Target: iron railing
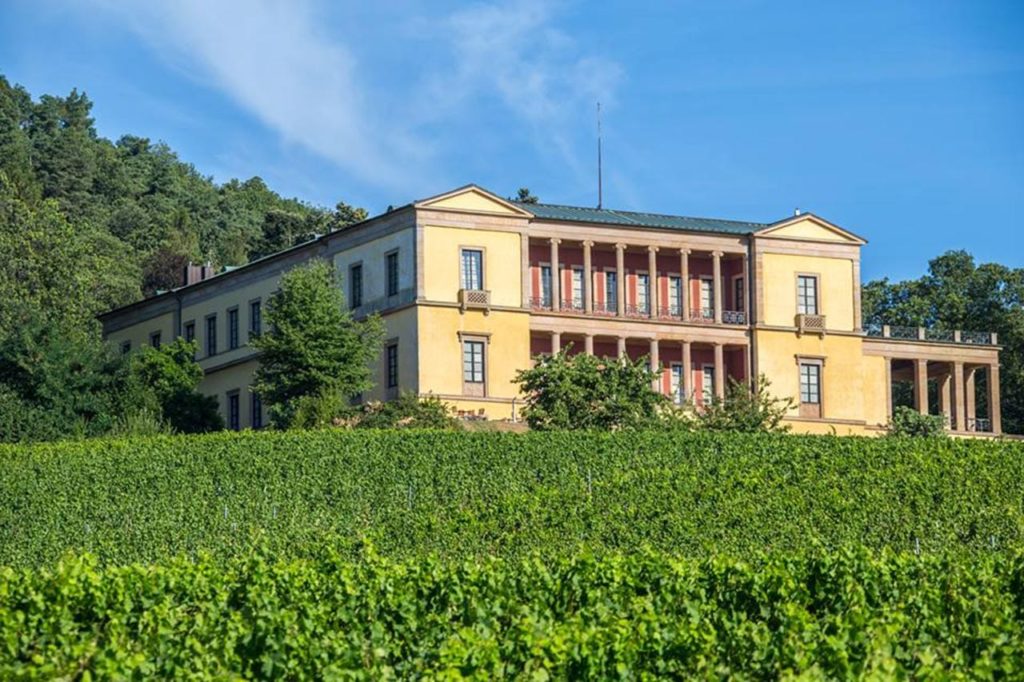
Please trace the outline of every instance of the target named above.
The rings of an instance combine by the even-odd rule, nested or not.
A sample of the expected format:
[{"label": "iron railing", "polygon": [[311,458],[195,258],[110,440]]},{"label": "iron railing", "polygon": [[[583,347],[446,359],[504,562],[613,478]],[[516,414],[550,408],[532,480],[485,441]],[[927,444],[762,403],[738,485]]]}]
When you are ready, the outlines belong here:
[{"label": "iron railing", "polygon": [[869,323],[864,326],[865,335],[874,338],[886,338],[898,340],[907,340],[972,345],[996,345],[997,341],[996,333],[990,332],[967,331],[919,327],[888,325]]},{"label": "iron railing", "polygon": [[722,310],[722,320],[724,324],[741,325],[747,324],[747,317],[745,311],[738,311]]},{"label": "iron railing", "polygon": [[714,322],[714,308],[701,308],[691,309],[690,314],[690,321],[699,322],[709,323]]}]

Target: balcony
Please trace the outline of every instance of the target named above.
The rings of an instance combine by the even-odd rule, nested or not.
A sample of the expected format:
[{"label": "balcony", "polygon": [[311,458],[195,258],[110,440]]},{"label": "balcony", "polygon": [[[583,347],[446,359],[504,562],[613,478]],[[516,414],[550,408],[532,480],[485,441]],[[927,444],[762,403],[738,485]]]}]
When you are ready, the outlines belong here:
[{"label": "balcony", "polygon": [[712,324],[715,320],[714,309],[709,307],[701,307],[701,308],[690,309],[690,321],[700,323],[705,323]]},{"label": "balcony", "polygon": [[993,332],[985,332],[939,329],[920,327],[885,325],[865,325],[865,333],[868,337],[955,344],[982,346],[990,346],[997,345],[997,335]]},{"label": "balcony", "polygon": [[826,318],[824,315],[812,314],[797,314],[795,322],[799,334],[810,333],[824,335],[826,331]]},{"label": "balcony", "polygon": [[490,290],[468,289],[460,289],[458,295],[458,300],[463,311],[470,309],[482,309],[489,312],[490,306]]},{"label": "balcony", "polygon": [[722,320],[724,324],[737,325],[747,325],[747,316],[745,311],[736,311],[724,310],[722,313]]}]

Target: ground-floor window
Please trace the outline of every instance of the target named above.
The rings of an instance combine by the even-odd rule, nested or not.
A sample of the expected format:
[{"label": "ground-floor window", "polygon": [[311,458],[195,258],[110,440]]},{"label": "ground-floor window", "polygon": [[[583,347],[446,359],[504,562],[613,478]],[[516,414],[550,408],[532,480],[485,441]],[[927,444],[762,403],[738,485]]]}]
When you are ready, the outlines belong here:
[{"label": "ground-floor window", "polygon": [[463,337],[462,342],[463,376],[464,393],[468,395],[481,396],[485,395],[486,389],[486,339],[467,337]]},{"label": "ground-floor window", "polygon": [[262,412],[262,402],[261,397],[257,394],[253,393],[251,396],[251,425],[253,429],[259,429],[263,427]]},{"label": "ground-floor window", "polygon": [[227,395],[228,409],[228,426],[231,430],[240,431],[240,411],[239,394],[237,390]]},{"label": "ground-floor window", "polygon": [[682,363],[672,363],[670,369],[670,385],[671,395],[674,403],[678,405],[683,403],[686,399],[683,379],[683,373],[684,369]]},{"label": "ground-floor window", "polygon": [[806,360],[800,359],[799,364],[800,406],[800,416],[815,417],[822,417],[821,407],[822,401],[822,363],[818,360]]},{"label": "ground-floor window", "polygon": [[398,343],[391,343],[386,348],[386,386],[389,388],[394,388],[398,386]]}]

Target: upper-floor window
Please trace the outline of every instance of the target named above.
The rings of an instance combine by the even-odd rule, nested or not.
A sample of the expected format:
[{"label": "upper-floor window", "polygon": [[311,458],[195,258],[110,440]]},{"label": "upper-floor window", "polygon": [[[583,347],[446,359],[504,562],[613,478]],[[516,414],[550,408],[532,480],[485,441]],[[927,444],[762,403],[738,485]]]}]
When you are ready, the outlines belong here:
[{"label": "upper-floor window", "polygon": [[702,405],[707,406],[713,403],[716,395],[715,376],[715,366],[707,363],[702,366],[701,378],[702,396]]},{"label": "upper-floor window", "polygon": [[386,278],[387,296],[397,296],[399,289],[399,279],[398,256],[398,252],[396,251],[386,255]]},{"label": "upper-floor window", "polygon": [[818,287],[818,277],[814,275],[798,275],[797,280],[797,311],[799,314],[812,315],[819,315]]},{"label": "upper-floor window", "polygon": [[207,356],[212,356],[217,354],[217,324],[216,314],[206,317],[206,352]]},{"label": "upper-floor window", "polygon": [[685,400],[685,394],[683,377],[684,367],[681,363],[672,363],[670,367],[671,371],[670,382],[671,395],[672,399],[675,404],[682,404]]},{"label": "upper-floor window", "polygon": [[668,302],[669,314],[673,316],[679,316],[681,312],[682,286],[681,276],[669,276],[668,287]]},{"label": "upper-floor window", "polygon": [[715,304],[714,297],[714,288],[712,278],[700,278],[700,315],[705,318],[710,318],[714,317],[714,308]]},{"label": "upper-floor window", "polygon": [[541,302],[543,306],[548,307],[552,306],[552,269],[550,265],[542,265],[540,278],[541,284]]},{"label": "upper-floor window", "polygon": [[573,268],[571,272],[572,282],[571,301],[573,309],[581,309],[584,307],[584,285],[583,270],[578,268]]},{"label": "upper-floor window", "polygon": [[734,281],[734,305],[736,311],[745,312],[745,285],[743,277],[737,277]]},{"label": "upper-floor window", "polygon": [[614,270],[609,270],[605,272],[605,301],[608,309],[613,309],[617,306],[618,294],[618,287],[617,272]]},{"label": "upper-floor window", "polygon": [[190,342],[194,341],[195,337],[195,321],[190,321],[184,324],[184,337],[186,342]]},{"label": "upper-floor window", "polygon": [[394,388],[398,386],[398,344],[394,343],[386,346],[386,386],[389,388]]},{"label": "upper-floor window", "polygon": [[461,288],[468,290],[484,290],[483,269],[483,251],[476,249],[462,249],[461,254]]},{"label": "upper-floor window", "polygon": [[463,341],[463,357],[464,383],[469,384],[483,384],[485,375],[485,360],[484,356],[485,344],[484,340],[470,340],[468,339]]},{"label": "upper-floor window", "polygon": [[262,308],[260,299],[250,302],[249,327],[249,338],[252,339],[257,337],[261,334],[262,318]]},{"label": "upper-floor window", "polygon": [[800,363],[800,400],[802,404],[819,405],[821,401],[821,365],[818,363]]},{"label": "upper-floor window", "polygon": [[644,273],[637,273],[637,307],[640,312],[650,312],[650,279],[648,274]]},{"label": "upper-floor window", "polygon": [[363,302],[363,272],[362,263],[351,265],[349,273],[349,283],[350,307],[354,309],[360,307]]},{"label": "upper-floor window", "polygon": [[157,331],[150,334],[150,346],[155,349],[159,349],[161,346],[161,331]]},{"label": "upper-floor window", "polygon": [[227,311],[228,319],[228,349],[236,349],[239,345],[239,331],[238,308],[232,308]]}]

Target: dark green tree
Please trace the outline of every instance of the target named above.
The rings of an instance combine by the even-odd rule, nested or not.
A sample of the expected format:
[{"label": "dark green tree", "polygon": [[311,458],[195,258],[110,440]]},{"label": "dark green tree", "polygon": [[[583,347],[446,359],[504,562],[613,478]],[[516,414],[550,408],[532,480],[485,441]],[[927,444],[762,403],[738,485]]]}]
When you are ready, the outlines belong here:
[{"label": "dark green tree", "polygon": [[528,187],[522,187],[518,189],[516,197],[509,199],[528,204],[534,204],[539,203],[538,197],[532,194]]},{"label": "dark green tree", "polygon": [[515,379],[526,398],[523,416],[531,428],[539,430],[558,430],[587,429],[610,430],[650,427],[661,422],[668,404],[665,396],[653,390],[652,385],[660,373],[650,370],[648,358],[640,358],[634,361],[605,358],[584,354],[570,355],[568,347],[555,354],[539,356],[532,368],[518,372]]},{"label": "dark green tree", "polygon": [[707,406],[696,413],[697,424],[704,429],[721,431],[754,432],[786,432],[790,428],[782,423],[784,417],[795,405],[793,398],[776,398],[769,392],[770,382],[764,375],[760,375],[756,387],[752,388],[745,382],[730,379],[724,400],[716,398]]},{"label": "dark green tree", "polygon": [[255,389],[267,406],[272,422],[279,427],[326,424],[350,399],[372,387],[372,363],[380,357],[384,325],[375,315],[357,323],[350,315],[332,267],[326,262],[318,261],[294,269],[282,276],[279,290],[270,299],[266,316],[268,330],[252,343],[261,353],[260,366],[256,374]]},{"label": "dark green tree", "polygon": [[165,344],[158,349],[146,347],[132,357],[132,372],[137,381],[154,396],[162,419],[175,431],[183,433],[199,433],[223,429],[225,424],[218,411],[217,398],[199,393],[197,389],[204,372],[194,359],[198,348],[196,342],[187,342],[179,337],[169,344]]},{"label": "dark green tree", "polygon": [[888,424],[888,435],[896,437],[946,437],[945,427],[943,417],[939,415],[923,414],[911,407],[901,405],[894,408],[893,413]]}]

